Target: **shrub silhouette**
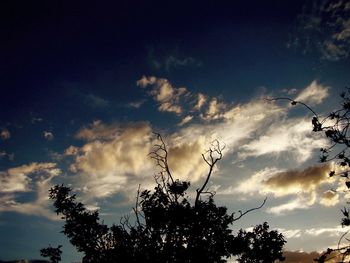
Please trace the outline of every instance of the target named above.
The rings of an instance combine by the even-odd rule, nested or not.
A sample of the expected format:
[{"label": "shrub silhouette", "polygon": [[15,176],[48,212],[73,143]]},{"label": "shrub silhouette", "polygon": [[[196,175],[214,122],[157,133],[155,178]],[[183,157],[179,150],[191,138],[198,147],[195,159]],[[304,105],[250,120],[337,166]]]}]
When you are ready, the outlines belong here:
[{"label": "shrub silhouette", "polygon": [[41,249],[40,252],[41,256],[49,258],[51,263],[57,263],[61,261],[61,253],[62,255],[61,247],[63,246],[59,246],[56,248],[49,246],[49,247]]},{"label": "shrub silhouette", "polygon": [[214,193],[205,190],[216,164],[222,157],[223,148],[216,140],[208,151],[203,156],[204,161],[208,164],[209,170],[205,181],[201,187],[196,190],[195,201],[192,203],[186,193],[190,185],[190,182],[175,180],[169,170],[167,157],[168,153],[166,146],[161,137],[157,135],[160,142],[150,155],[162,169],[155,178],[156,186],[153,191],[147,190],[142,191],[138,190],[134,209],[135,220],[126,217],[121,220],[120,224],[109,227],[101,222],[98,211],[91,212],[86,209],[84,205],[76,200],[76,196],[71,194],[71,189],[63,185],[57,185],[50,190],[50,197],[54,202],[55,210],[65,221],[63,232],[77,249],[77,250],[84,253],[83,263],[132,262],[155,263],[188,263],[199,262],[204,263],[227,262],[227,258],[234,256],[238,257],[239,262],[273,262],[277,260],[283,261],[282,250],[285,241],[282,235],[275,231],[270,231],[267,223],[256,226],[252,232],[241,231],[235,236],[229,226],[249,212],[261,208],[266,199],[261,206],[240,213],[236,217],[234,213],[229,214],[226,207],[217,206],[214,201]]}]

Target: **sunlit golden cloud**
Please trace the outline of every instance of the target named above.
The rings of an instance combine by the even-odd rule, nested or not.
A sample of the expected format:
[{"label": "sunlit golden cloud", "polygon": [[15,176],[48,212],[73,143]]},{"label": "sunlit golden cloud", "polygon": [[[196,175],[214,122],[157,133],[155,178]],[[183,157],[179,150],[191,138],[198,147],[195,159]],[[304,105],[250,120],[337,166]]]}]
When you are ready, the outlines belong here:
[{"label": "sunlit golden cloud", "polygon": [[180,100],[184,99],[190,95],[185,87],[181,87],[177,88],[172,85],[167,79],[161,78],[157,78],[153,76],[149,77],[144,76],[139,80],[137,81],[137,85],[143,88],[145,88],[150,85],[152,88],[149,94],[153,96],[153,99],[159,104],[158,111],[168,112],[172,112],[180,115],[183,111],[182,104]]},{"label": "sunlit golden cloud", "polygon": [[[248,179],[242,181],[238,186],[220,190],[220,194],[235,194],[242,193],[246,195],[253,195],[257,193],[264,195],[272,194],[276,197],[293,196],[293,198],[282,204],[267,208],[267,211],[274,214],[283,214],[298,209],[305,209],[317,203],[328,206],[330,204],[325,202],[324,192],[321,189],[323,185],[330,185],[334,183],[334,179],[330,178],[328,174],[331,168],[330,164],[326,164],[324,165],[312,166],[304,169],[296,170],[279,171],[277,168],[267,168],[257,172]],[[334,198],[332,202],[337,201]]]}]

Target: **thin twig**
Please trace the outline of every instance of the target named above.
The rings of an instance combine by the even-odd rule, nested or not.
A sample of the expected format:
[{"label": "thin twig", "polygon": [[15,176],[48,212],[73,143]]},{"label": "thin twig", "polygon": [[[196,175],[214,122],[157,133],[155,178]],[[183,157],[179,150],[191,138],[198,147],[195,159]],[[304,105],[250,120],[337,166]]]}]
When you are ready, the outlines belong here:
[{"label": "thin twig", "polygon": [[242,211],[239,211],[240,215],[237,217],[233,219],[233,221],[237,221],[238,220],[242,217],[248,213],[261,208],[264,206],[267,200],[267,197],[265,197],[265,198],[261,205],[257,207],[253,208],[250,209],[242,213]]}]

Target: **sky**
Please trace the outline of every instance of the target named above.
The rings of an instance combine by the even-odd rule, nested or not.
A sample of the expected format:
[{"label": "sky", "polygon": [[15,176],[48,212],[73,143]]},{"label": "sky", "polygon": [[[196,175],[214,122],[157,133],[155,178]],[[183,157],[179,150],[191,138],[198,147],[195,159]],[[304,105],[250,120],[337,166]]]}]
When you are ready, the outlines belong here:
[{"label": "sky", "polygon": [[216,192],[215,201],[235,213],[259,206],[267,196],[265,207],[247,215],[232,226],[234,232],[267,221],[271,228],[281,231],[286,237],[287,262],[309,262],[318,252],[335,245],[345,229],[340,227],[341,209],[346,203],[347,193],[344,188],[344,182],[327,176],[334,163],[318,163],[320,148],[328,144],[323,135],[312,133],[311,114],[306,108],[292,106],[286,101],[269,101],[265,98],[286,97],[304,102],[322,115],[336,108],[340,100],[339,95],[350,82],[350,2],[344,0],[324,1],[237,1],[1,1],[0,6],[0,93],[0,260],[40,258],[39,248],[63,244],[63,262],[78,262],[81,258],[61,232],[63,223],[53,211],[52,201],[48,200],[48,190],[57,183],[69,185],[90,210],[99,209],[102,219],[107,223],[119,222],[121,216],[131,213],[139,183],[144,190],[154,187],[153,177],[158,168],[148,155],[156,141],[155,132],[162,134],[169,150],[169,165],[176,178],[192,181],[192,192],[203,182],[208,169],[201,156],[215,139],[226,146],[208,188]]}]

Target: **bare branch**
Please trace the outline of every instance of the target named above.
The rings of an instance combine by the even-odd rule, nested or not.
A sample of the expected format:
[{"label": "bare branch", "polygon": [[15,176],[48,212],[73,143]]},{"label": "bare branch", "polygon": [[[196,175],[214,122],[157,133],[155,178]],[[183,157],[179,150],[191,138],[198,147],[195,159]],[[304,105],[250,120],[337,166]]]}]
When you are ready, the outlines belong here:
[{"label": "bare branch", "polygon": [[[264,206],[267,200],[267,197],[266,197],[260,206],[253,208],[250,209],[245,211],[246,212],[239,211],[240,215],[238,217],[234,218],[233,217],[233,221],[237,221],[238,220],[242,217],[248,213],[261,208]],[[232,215],[234,216],[234,212]]]},{"label": "bare branch", "polygon": [[141,225],[139,217],[139,209],[138,211],[139,203],[140,187],[140,183],[138,187],[136,199],[135,206],[133,209],[134,212],[136,217],[136,222],[139,227]]},{"label": "bare branch", "polygon": [[162,137],[159,133],[154,133],[159,141],[160,141],[160,144],[157,144],[153,146],[153,151],[149,153],[149,156],[156,161],[157,166],[158,166],[165,172],[172,182],[173,184],[174,182],[174,180],[169,168],[168,161],[168,151],[165,143]]},{"label": "bare branch", "polygon": [[[195,191],[197,192],[195,202],[195,206],[198,204],[201,193],[202,194],[210,179],[215,165],[219,160],[221,160],[223,155],[222,152],[225,149],[226,145],[225,145],[221,147],[219,142],[218,140],[214,140],[211,144],[212,148],[211,146],[202,156],[203,160],[206,162],[209,167],[209,170],[205,180],[202,186]],[[208,157],[205,157],[207,153]],[[213,155],[215,154],[216,156]]]},{"label": "bare branch", "polygon": [[265,100],[270,102],[275,101],[282,100],[286,100],[290,101],[292,105],[296,105],[298,104],[302,105],[308,109],[310,111],[318,118],[318,116],[316,112],[310,107],[306,104],[302,102],[293,100],[293,99],[286,97],[279,97],[277,98],[265,98]]}]

